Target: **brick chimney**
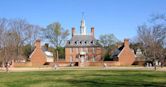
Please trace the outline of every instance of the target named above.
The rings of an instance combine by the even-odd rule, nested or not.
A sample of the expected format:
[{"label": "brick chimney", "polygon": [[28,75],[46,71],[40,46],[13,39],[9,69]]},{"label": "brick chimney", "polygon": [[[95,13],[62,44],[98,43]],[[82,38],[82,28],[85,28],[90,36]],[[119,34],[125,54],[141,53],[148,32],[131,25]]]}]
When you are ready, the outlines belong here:
[{"label": "brick chimney", "polygon": [[48,51],[49,44],[47,43],[45,43],[45,50]]},{"label": "brick chimney", "polygon": [[125,47],[129,47],[129,39],[124,39],[124,45]]},{"label": "brick chimney", "polygon": [[35,45],[36,48],[41,48],[41,42],[38,38],[38,40],[36,40]]},{"label": "brick chimney", "polygon": [[91,34],[94,38],[94,27],[91,27]]},{"label": "brick chimney", "polygon": [[72,27],[72,38],[75,34],[75,27]]}]

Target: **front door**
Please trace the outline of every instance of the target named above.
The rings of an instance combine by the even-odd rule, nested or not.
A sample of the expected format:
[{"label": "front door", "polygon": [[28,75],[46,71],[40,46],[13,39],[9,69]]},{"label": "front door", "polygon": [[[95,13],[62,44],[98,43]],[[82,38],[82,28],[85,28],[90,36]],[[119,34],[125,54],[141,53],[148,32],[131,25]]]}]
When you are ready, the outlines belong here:
[{"label": "front door", "polygon": [[81,63],[85,62],[85,56],[84,55],[80,55],[80,57]]}]

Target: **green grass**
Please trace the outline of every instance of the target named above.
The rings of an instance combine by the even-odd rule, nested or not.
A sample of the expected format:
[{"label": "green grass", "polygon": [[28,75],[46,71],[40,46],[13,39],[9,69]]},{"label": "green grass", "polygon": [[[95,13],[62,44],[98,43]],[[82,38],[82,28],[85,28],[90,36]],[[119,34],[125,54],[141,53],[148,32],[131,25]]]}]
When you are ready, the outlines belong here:
[{"label": "green grass", "polygon": [[141,71],[117,70],[61,70],[57,71],[46,71],[26,72],[12,72],[8,73],[2,72],[0,74],[0,87],[120,87],[136,87],[134,86],[141,87],[147,86],[154,87],[161,87],[166,86],[166,72],[148,71]]}]

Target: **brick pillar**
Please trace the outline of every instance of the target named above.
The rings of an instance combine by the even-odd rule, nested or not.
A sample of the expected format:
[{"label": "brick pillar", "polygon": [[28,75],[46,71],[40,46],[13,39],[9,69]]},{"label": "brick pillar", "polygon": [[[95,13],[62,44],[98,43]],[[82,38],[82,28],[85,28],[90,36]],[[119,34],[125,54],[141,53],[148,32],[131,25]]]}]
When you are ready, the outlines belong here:
[{"label": "brick pillar", "polygon": [[36,48],[41,48],[41,41],[40,40],[36,40],[35,45]]},{"label": "brick pillar", "polygon": [[124,39],[124,45],[125,47],[129,47],[129,39]]},{"label": "brick pillar", "polygon": [[73,27],[72,30],[72,38],[75,34],[75,27]]}]

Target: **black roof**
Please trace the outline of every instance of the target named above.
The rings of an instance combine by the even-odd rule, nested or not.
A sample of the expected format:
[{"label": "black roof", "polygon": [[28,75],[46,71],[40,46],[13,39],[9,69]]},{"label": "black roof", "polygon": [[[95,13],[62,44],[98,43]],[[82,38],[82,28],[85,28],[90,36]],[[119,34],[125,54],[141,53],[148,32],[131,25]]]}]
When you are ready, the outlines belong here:
[{"label": "black roof", "polygon": [[95,37],[91,35],[75,35],[69,40],[68,40],[65,47],[86,47],[97,46],[101,46],[99,43],[99,41],[95,39]]},{"label": "black roof", "polygon": [[117,58],[119,54],[122,50],[124,47],[124,45],[122,45],[122,46],[116,49],[111,56],[112,60],[114,58]]}]

